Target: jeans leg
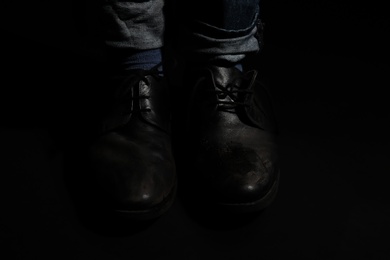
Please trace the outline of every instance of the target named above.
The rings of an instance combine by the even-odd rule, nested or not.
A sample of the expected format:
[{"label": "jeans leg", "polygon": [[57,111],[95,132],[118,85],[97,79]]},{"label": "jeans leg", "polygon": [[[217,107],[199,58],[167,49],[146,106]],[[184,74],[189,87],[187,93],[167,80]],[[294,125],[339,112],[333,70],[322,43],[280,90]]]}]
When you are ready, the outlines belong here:
[{"label": "jeans leg", "polygon": [[159,48],[163,46],[163,36],[165,27],[163,10],[164,4],[164,0],[130,0],[126,1],[122,0],[103,0],[103,5],[102,16],[104,26],[103,31],[103,40],[105,45],[109,48],[117,50],[142,50]]}]

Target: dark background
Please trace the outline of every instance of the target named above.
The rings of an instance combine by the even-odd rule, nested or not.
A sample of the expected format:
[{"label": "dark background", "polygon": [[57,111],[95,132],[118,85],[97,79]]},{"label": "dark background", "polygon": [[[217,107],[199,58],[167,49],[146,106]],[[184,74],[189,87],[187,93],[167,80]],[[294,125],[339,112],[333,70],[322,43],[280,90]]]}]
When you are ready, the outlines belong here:
[{"label": "dark background", "polygon": [[389,110],[388,103],[389,71],[389,17],[384,1],[289,1],[285,0],[263,1],[261,10],[265,29],[265,48],[254,64],[260,71],[261,79],[272,89],[280,130],[280,148],[282,160],[282,176],[279,194],[274,204],[255,219],[241,226],[221,220],[219,224],[197,219],[186,210],[179,198],[171,210],[147,229],[129,234],[114,235],[103,232],[113,223],[100,223],[91,228],[81,222],[63,182],[64,169],[63,150],[64,144],[75,136],[89,117],[93,117],[94,89],[99,90],[101,52],[96,44],[95,9],[85,1],[31,1],[8,2],[3,9],[1,39],[2,84],[0,90],[1,209],[1,252],[9,252],[10,259],[189,259],[283,259],[295,257],[302,259],[389,259],[390,208],[388,182],[389,168]]}]

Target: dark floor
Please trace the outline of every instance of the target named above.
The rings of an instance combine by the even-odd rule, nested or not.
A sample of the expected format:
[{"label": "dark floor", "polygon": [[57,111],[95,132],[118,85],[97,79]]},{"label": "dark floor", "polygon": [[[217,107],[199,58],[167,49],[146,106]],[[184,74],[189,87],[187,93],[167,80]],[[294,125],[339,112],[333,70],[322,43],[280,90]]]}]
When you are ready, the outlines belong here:
[{"label": "dark floor", "polygon": [[[90,90],[96,82],[92,79],[95,72],[83,66],[91,65],[92,60],[64,50],[43,46],[37,42],[27,42],[33,49],[26,50],[22,38],[16,38],[15,43],[5,43],[12,55],[7,56],[1,97],[2,125],[0,132],[1,170],[1,252],[8,255],[7,259],[231,259],[351,259],[390,259],[390,203],[389,175],[390,119],[387,89],[390,85],[390,66],[383,57],[374,58],[367,52],[357,56],[347,51],[325,51],[321,48],[303,48],[282,44],[275,32],[256,65],[260,70],[261,79],[271,88],[275,103],[280,131],[279,137],[282,166],[280,189],[275,202],[263,213],[239,226],[232,222],[210,223],[191,214],[179,198],[167,213],[147,228],[133,232],[107,232],[115,223],[96,223],[92,227],[83,222],[70,199],[64,181],[64,143],[77,132],[78,124],[89,111],[79,114],[76,109],[89,106],[88,93],[76,91],[85,86]],[[61,66],[56,63],[59,59],[65,61]]]}]

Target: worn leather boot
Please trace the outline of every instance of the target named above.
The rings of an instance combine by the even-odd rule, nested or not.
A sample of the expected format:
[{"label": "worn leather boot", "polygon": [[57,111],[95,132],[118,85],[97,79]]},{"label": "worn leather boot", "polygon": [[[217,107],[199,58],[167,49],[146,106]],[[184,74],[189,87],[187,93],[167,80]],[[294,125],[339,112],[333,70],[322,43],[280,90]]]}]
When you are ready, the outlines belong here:
[{"label": "worn leather boot", "polygon": [[189,150],[193,159],[189,168],[195,169],[189,179],[195,180],[190,183],[203,202],[218,208],[230,210],[237,213],[248,212],[258,212],[270,205],[277,193],[279,177],[279,163],[276,139],[276,124],[270,96],[265,87],[256,80],[257,74],[255,70],[244,73],[234,67],[230,68],[214,66],[209,66],[203,68],[191,70],[186,82],[191,82],[191,92],[189,96],[189,103],[187,129],[190,142]]},{"label": "worn leather boot", "polygon": [[176,185],[176,168],[172,151],[170,127],[171,117],[168,87],[164,79],[152,71],[137,70],[128,72],[124,75],[118,75],[110,81],[112,85],[116,90],[113,96],[112,101],[101,125],[101,134],[91,142],[88,153],[90,176],[95,179],[95,192],[92,196],[103,209],[122,216],[142,220],[154,219],[162,215],[171,205],[175,197]]}]

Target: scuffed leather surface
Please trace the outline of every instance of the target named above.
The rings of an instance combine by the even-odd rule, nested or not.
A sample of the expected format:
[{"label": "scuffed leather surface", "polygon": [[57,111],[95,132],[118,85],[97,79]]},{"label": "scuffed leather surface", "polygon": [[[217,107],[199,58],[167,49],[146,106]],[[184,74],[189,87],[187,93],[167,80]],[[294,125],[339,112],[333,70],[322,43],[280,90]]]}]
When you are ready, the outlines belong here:
[{"label": "scuffed leather surface", "polygon": [[[271,109],[262,99],[267,99],[269,96],[262,96],[261,86],[256,79],[257,73],[253,71],[242,77],[241,72],[233,68],[229,69],[220,67],[211,67],[200,71],[194,78],[198,83],[190,96],[188,130],[193,138],[196,157],[194,164],[203,180],[202,184],[206,186],[214,199],[222,203],[248,203],[258,200],[268,191],[275,181],[278,169],[278,157],[276,141],[274,131],[275,127]],[[228,87],[233,81],[238,88],[254,92],[253,94],[242,92],[234,93],[235,97],[219,95],[213,91]],[[218,100],[223,101],[233,101],[245,103],[247,106],[221,104]]]},{"label": "scuffed leather surface", "polygon": [[[112,208],[118,210],[143,211],[159,205],[168,197],[173,190],[176,182],[176,169],[172,151],[170,132],[170,119],[169,98],[167,86],[160,78],[150,75],[146,75],[141,79],[137,77],[121,78],[121,84],[115,92],[111,107],[102,121],[101,135],[92,142],[89,152],[90,169],[94,174],[101,192],[101,197],[105,197]],[[138,98],[142,96],[147,98]]]}]

